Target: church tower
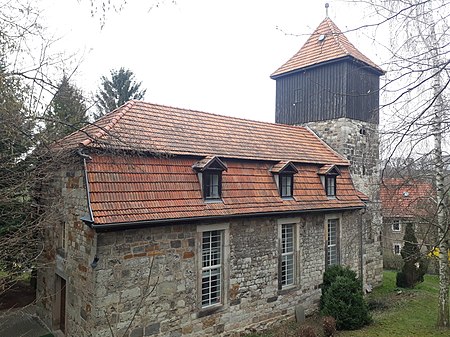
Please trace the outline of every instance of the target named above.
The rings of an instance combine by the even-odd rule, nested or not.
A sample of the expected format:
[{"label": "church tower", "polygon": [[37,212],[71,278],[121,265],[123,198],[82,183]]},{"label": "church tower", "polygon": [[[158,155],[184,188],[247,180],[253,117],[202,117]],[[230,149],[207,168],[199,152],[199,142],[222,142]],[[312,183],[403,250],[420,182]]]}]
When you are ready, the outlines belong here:
[{"label": "church tower", "polygon": [[361,259],[361,266],[364,282],[367,286],[377,284],[381,281],[382,273],[381,238],[381,216],[379,198],[380,179],[379,174],[379,77],[384,74],[383,70],[357,49],[344,35],[330,18],[326,17],[317,28],[298,52],[270,76],[276,81],[276,123],[307,126],[336,151],[345,156],[351,163],[350,171],[356,188],[368,196],[369,200],[367,210],[361,215],[361,245],[363,252]]}]

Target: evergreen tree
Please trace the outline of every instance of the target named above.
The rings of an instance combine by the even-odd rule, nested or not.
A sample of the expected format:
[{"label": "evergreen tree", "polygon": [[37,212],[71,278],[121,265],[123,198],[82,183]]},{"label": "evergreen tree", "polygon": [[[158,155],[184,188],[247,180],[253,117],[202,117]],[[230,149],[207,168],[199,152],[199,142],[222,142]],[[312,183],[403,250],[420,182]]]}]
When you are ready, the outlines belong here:
[{"label": "evergreen tree", "polygon": [[28,253],[31,246],[29,239],[22,229],[27,228],[32,213],[31,202],[28,191],[31,185],[29,178],[33,169],[28,158],[34,143],[34,119],[28,113],[25,107],[26,94],[27,90],[22,84],[20,79],[7,73],[4,63],[0,59],[0,271],[6,272],[7,277],[0,277],[0,296],[3,289],[7,287],[10,277],[20,269],[19,275],[23,270],[16,266],[25,265],[25,261],[30,261]]},{"label": "evergreen tree", "polygon": [[96,96],[98,113],[94,115],[96,119],[115,109],[132,99],[139,100],[143,98],[146,92],[146,89],[140,89],[142,82],[136,82],[132,71],[123,67],[118,70],[111,70],[111,79],[104,76],[101,77],[102,82],[99,90]]},{"label": "evergreen tree", "polygon": [[69,79],[64,75],[58,87],[58,89],[52,101],[46,120],[46,137],[48,141],[53,141],[61,138],[81,128],[88,121],[85,100],[81,91],[69,82]]},{"label": "evergreen tree", "polygon": [[329,268],[325,271],[323,279],[322,295],[320,301],[321,314],[325,316],[333,316],[336,320],[336,326],[338,330],[352,330],[357,329],[371,322],[371,317],[369,313],[367,304],[364,299],[361,281],[356,277],[356,273],[352,271],[347,267],[337,265]]},{"label": "evergreen tree", "polygon": [[406,226],[403,241],[404,239],[404,245],[401,251],[401,255],[403,259],[404,263],[401,271],[397,273],[396,280],[396,285],[399,287],[408,288],[412,288],[418,283],[423,282],[424,278],[423,278],[427,268],[427,264],[424,258],[421,257],[420,251],[414,231],[413,224],[409,222]]},{"label": "evergreen tree", "polygon": [[24,161],[20,159],[28,152],[33,143],[33,136],[32,131],[34,127],[34,122],[28,115],[24,106],[25,96],[25,89],[21,84],[19,79],[7,74],[2,62],[0,60],[0,193],[0,202],[8,199],[9,194],[4,189],[11,189],[18,190],[14,187],[19,184],[22,179],[18,173],[21,162]]}]

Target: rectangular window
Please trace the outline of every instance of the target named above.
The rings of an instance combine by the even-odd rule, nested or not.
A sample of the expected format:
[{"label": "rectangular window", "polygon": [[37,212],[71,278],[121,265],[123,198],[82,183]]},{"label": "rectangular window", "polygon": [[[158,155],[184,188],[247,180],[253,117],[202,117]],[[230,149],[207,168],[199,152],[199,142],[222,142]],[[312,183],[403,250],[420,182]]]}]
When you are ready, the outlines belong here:
[{"label": "rectangular window", "polygon": [[61,330],[64,334],[66,331],[66,292],[67,294],[66,280],[58,275],[56,275],[56,285],[55,283],[56,288],[55,290],[54,305],[53,328],[56,330]]},{"label": "rectangular window", "polygon": [[293,195],[293,175],[289,174],[284,174],[280,175],[280,196],[283,197],[292,197]]},{"label": "rectangular window", "polygon": [[327,232],[326,255],[326,266],[336,265],[340,264],[339,249],[339,219],[328,219],[327,224]]},{"label": "rectangular window", "polygon": [[392,230],[395,232],[399,232],[401,229],[400,224],[400,220],[393,220],[392,225]]},{"label": "rectangular window", "polygon": [[204,173],[203,171],[204,191],[204,198],[207,199],[220,199],[221,197],[221,171],[205,171]]},{"label": "rectangular window", "polygon": [[202,275],[201,288],[201,305],[203,308],[222,303],[222,291],[223,269],[223,230],[213,230],[211,231],[206,231],[202,233],[202,267],[201,271]]},{"label": "rectangular window", "polygon": [[393,249],[394,254],[396,255],[400,255],[401,251],[401,245],[399,244],[394,244]]},{"label": "rectangular window", "polygon": [[285,288],[294,284],[295,266],[295,249],[294,224],[283,224],[281,228],[281,261],[280,280],[281,288]]},{"label": "rectangular window", "polygon": [[326,195],[330,197],[332,197],[336,196],[336,176],[334,175],[327,175],[325,178],[325,185]]},{"label": "rectangular window", "polygon": [[62,225],[62,234],[61,247],[65,252],[67,249],[67,226],[65,222],[63,222]]}]

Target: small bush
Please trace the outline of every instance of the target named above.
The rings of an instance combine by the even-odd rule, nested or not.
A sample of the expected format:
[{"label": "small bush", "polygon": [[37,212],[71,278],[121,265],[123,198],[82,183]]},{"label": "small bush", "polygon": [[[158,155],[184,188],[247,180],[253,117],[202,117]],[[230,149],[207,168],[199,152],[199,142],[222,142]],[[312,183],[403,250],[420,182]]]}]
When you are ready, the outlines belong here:
[{"label": "small bush", "polygon": [[[331,316],[336,318],[336,326],[338,330],[352,330],[357,329],[371,322],[371,318],[369,314],[368,307],[363,296],[361,283],[356,277],[356,273],[350,273],[347,268],[339,267],[347,270],[342,272],[343,276],[337,276],[326,289],[321,298],[321,302],[322,306],[321,313],[326,316]],[[334,269],[333,271],[333,275],[339,274]],[[327,273],[325,271],[324,280]]]},{"label": "small bush", "polygon": [[306,325],[302,325],[298,328],[297,333],[297,335],[295,336],[302,337],[317,337],[317,334],[315,330],[312,326]]},{"label": "small bush", "polygon": [[403,260],[401,256],[402,255],[396,255],[391,252],[389,253],[385,253],[383,256],[383,268],[389,270],[393,270],[400,271],[403,266]]},{"label": "small bush", "polygon": [[371,311],[377,311],[375,310],[381,311],[386,309],[390,307],[389,306],[385,299],[372,299],[368,301],[368,309]]},{"label": "small bush", "polygon": [[325,272],[323,276],[323,282],[321,290],[322,290],[322,296],[320,302],[320,307],[322,310],[323,306],[322,299],[324,295],[333,282],[338,278],[336,277],[343,277],[351,279],[356,279],[356,273],[350,269],[346,267],[343,267],[339,265],[335,265],[330,267],[325,271]]},{"label": "small bush", "polygon": [[323,326],[324,337],[333,337],[336,332],[336,321],[333,317],[329,316],[325,316],[327,317],[323,317],[323,322],[322,320]]}]

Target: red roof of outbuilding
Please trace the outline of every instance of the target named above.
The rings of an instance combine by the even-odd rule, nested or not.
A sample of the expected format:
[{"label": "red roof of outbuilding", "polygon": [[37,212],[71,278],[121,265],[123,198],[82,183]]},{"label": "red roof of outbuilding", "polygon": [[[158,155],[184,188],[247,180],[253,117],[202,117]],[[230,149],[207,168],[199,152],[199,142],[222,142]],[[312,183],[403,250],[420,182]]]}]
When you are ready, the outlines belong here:
[{"label": "red roof of outbuilding", "polygon": [[381,185],[380,192],[380,197],[382,205],[382,214],[386,217],[422,217],[428,215],[434,211],[433,201],[435,192],[432,183],[425,181],[416,179],[392,178],[384,178]]},{"label": "red roof of outbuilding", "polygon": [[345,57],[351,57],[366,64],[381,74],[385,72],[356,48],[345,36],[330,18],[326,17],[316,29],[297,53],[271,75],[272,78],[301,69],[319,64],[324,62],[336,60]]}]

